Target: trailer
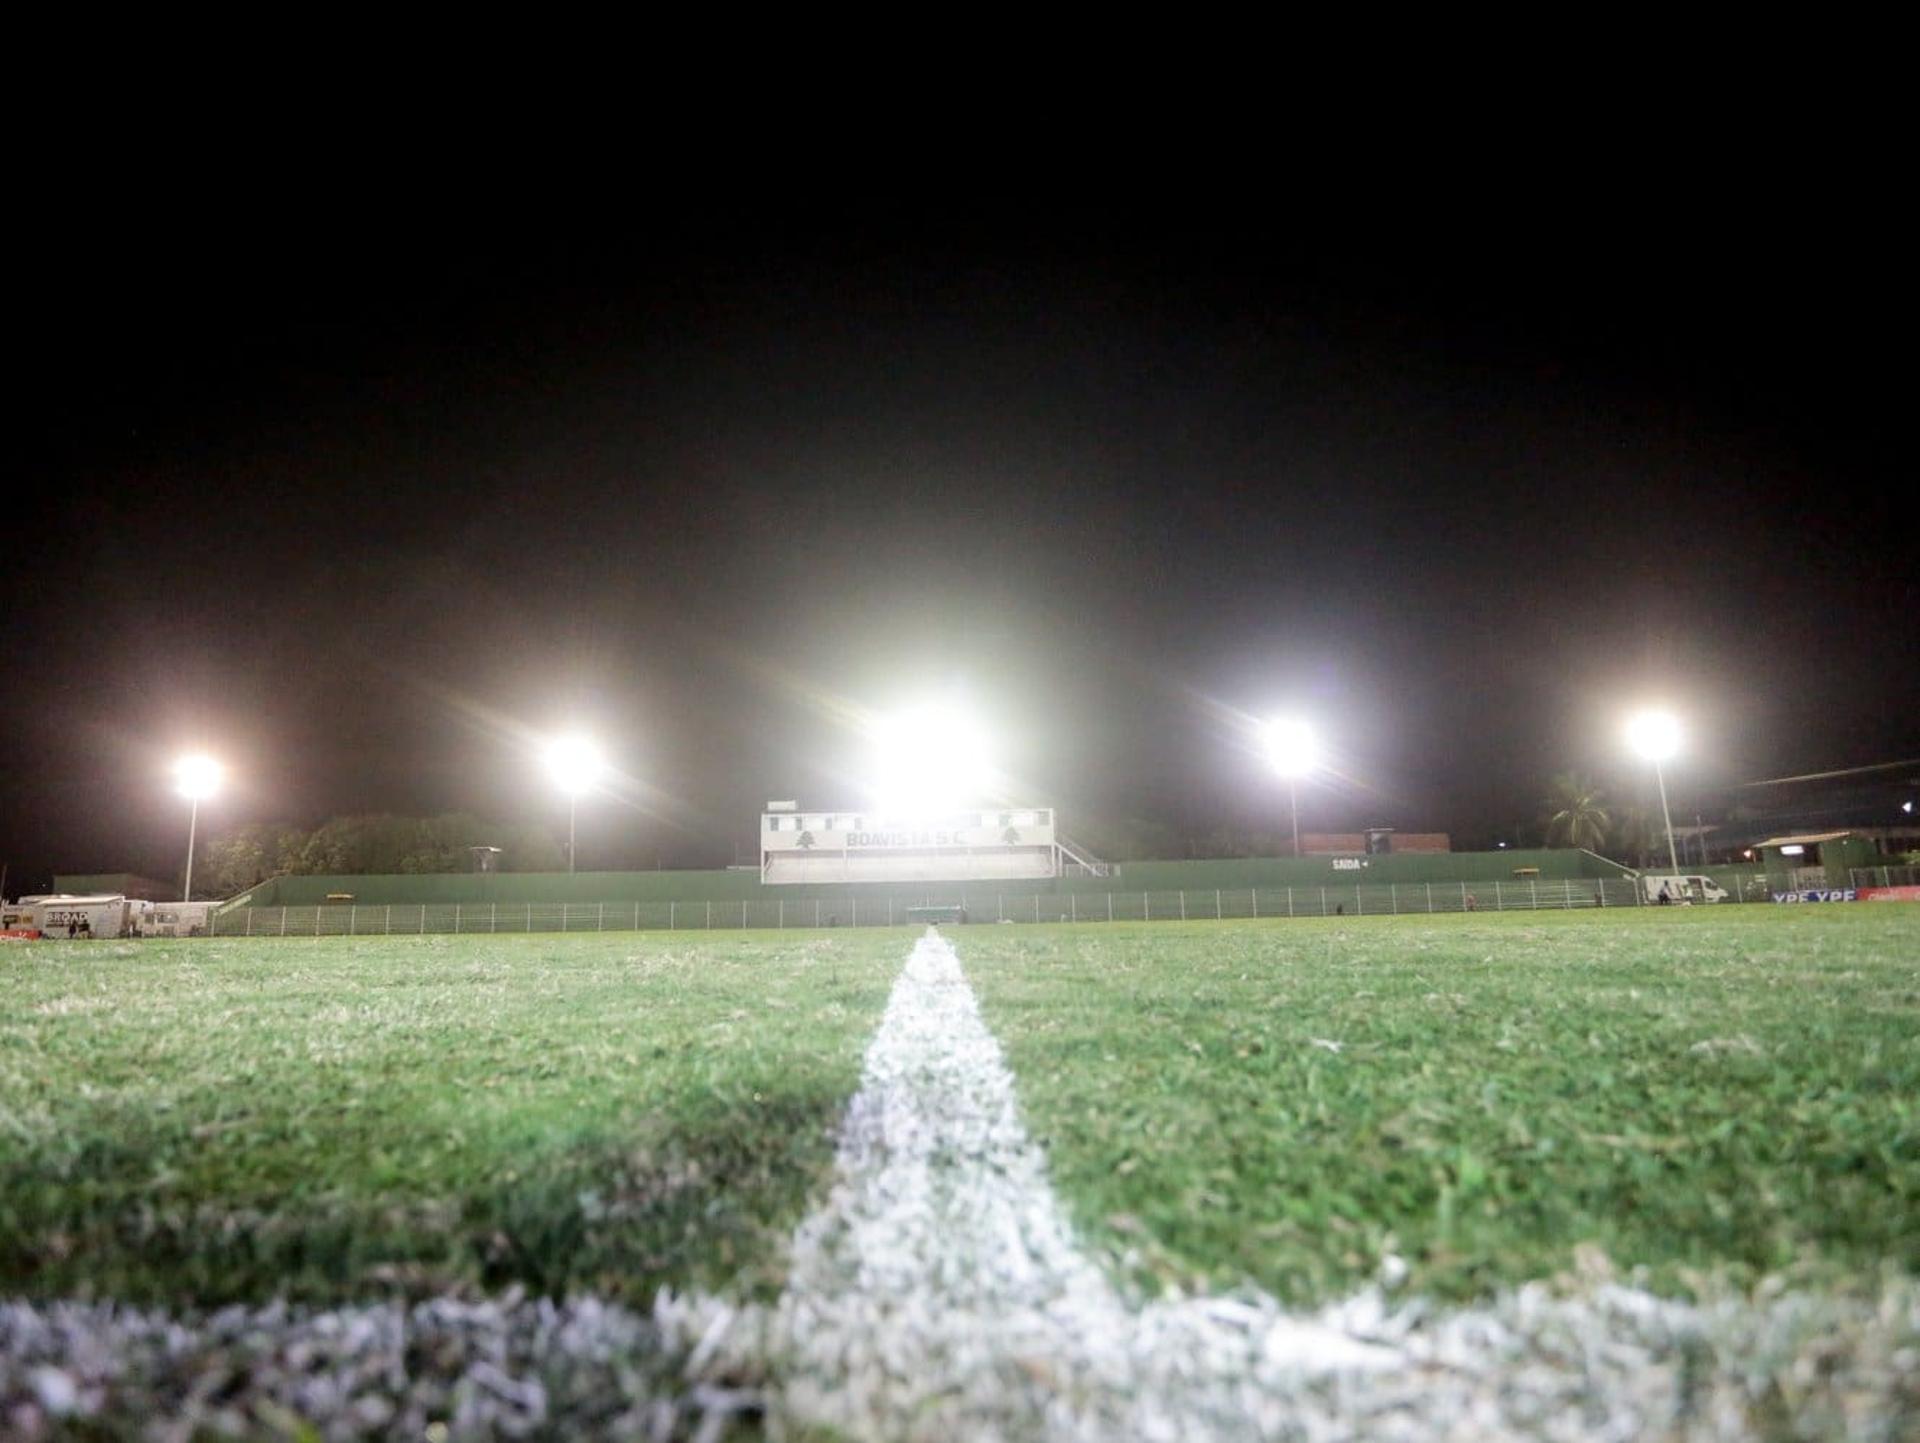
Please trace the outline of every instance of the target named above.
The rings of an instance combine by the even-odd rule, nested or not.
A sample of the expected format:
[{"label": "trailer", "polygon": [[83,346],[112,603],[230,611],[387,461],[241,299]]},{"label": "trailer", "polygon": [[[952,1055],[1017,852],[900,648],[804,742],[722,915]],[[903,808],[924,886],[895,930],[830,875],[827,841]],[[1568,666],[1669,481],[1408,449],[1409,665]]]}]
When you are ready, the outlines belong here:
[{"label": "trailer", "polygon": [[211,915],[217,903],[211,902],[160,902],[133,900],[129,902],[128,934],[135,937],[187,937],[208,935],[211,930]]},{"label": "trailer", "polygon": [[8,927],[37,931],[45,938],[72,939],[117,938],[128,934],[131,902],[122,894],[67,895],[54,894],[23,897],[6,908],[0,919]]}]

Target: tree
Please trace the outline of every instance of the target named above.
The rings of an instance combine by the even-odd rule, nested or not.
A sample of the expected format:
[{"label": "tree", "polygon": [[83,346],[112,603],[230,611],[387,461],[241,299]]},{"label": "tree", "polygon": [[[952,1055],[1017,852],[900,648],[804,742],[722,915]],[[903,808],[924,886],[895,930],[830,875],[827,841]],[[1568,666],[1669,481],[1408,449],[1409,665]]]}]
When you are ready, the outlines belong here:
[{"label": "tree", "polygon": [[502,868],[515,872],[564,870],[563,852],[546,829],[538,826],[505,827],[461,812],[426,818],[411,818],[383,814],[336,817],[309,831],[280,824],[250,824],[222,834],[207,843],[195,882],[205,873],[209,890],[228,897],[276,875],[413,874],[468,872],[473,866],[472,847],[483,844],[502,847]]},{"label": "tree", "polygon": [[250,824],[215,837],[205,847],[196,868],[196,886],[203,880],[208,893],[228,898],[288,869],[287,854],[298,849],[302,833],[280,824]]},{"label": "tree", "polygon": [[1604,793],[1589,780],[1567,771],[1554,777],[1549,782],[1547,829],[1549,842],[1596,850],[1604,844],[1610,819],[1604,804]]}]

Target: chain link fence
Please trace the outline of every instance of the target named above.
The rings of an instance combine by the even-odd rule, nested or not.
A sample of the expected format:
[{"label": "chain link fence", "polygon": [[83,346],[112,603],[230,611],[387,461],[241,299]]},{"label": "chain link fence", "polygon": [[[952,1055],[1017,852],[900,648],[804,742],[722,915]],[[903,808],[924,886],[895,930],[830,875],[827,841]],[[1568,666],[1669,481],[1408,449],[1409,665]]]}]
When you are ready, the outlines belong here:
[{"label": "chain link fence", "polygon": [[967,923],[1008,923],[1206,920],[1616,908],[1647,904],[1639,883],[1630,879],[1469,883],[1415,883],[1288,888],[1084,892],[1014,895],[979,892],[929,892],[924,898],[824,899],[544,904],[330,905],[295,907],[239,907],[215,916],[213,931],[220,936],[359,936],[656,930],[799,929],[906,925],[917,908],[959,908]]}]

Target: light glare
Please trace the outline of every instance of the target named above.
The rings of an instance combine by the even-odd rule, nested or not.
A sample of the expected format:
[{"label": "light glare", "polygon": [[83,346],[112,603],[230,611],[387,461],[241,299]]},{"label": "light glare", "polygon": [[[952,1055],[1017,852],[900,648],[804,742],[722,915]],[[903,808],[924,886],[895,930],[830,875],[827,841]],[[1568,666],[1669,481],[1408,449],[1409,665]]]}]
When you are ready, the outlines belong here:
[{"label": "light glare", "polygon": [[978,803],[991,785],[994,772],[990,742],[984,728],[962,705],[949,701],[925,702],[883,719],[874,727],[873,794],[888,816],[915,817],[938,815]]},{"label": "light glare", "polygon": [[1633,750],[1647,761],[1661,762],[1673,756],[1679,749],[1681,738],[1680,722],[1672,713],[1660,710],[1647,710],[1632,716],[1627,727],[1627,739]]},{"label": "light glare", "polygon": [[1280,719],[1268,723],[1263,738],[1265,752],[1270,763],[1279,774],[1286,777],[1297,778],[1315,769],[1320,762],[1320,750],[1317,736],[1309,723],[1296,719]]},{"label": "light glare", "polygon": [[591,739],[579,734],[570,734],[556,739],[547,745],[545,763],[550,776],[565,793],[577,796],[591,789],[605,772],[604,759],[598,747]]},{"label": "light glare", "polygon": [[224,775],[224,769],[216,760],[203,754],[194,754],[183,757],[176,761],[172,769],[177,791],[184,798],[195,801],[209,797],[217,791]]}]

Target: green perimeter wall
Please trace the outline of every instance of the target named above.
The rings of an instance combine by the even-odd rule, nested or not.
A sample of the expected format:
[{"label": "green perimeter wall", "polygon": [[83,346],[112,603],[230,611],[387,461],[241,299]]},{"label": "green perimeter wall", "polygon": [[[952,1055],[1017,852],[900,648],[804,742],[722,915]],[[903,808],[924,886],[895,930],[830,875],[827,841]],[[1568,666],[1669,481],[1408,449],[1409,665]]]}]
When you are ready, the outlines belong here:
[{"label": "green perimeter wall", "polygon": [[310,906],[324,903],[328,893],[350,893],[358,905],[684,902],[864,897],[914,899],[955,896],[961,891],[1009,895],[1161,891],[1511,881],[1517,869],[1536,866],[1541,880],[1594,879],[1632,875],[1630,870],[1582,849],[1474,851],[1371,856],[1361,870],[1335,870],[1332,857],[1127,862],[1113,878],[1071,877],[1045,880],[763,886],[756,871],[513,873],[430,875],[289,876],[272,879],[232,900],[230,906]]}]

